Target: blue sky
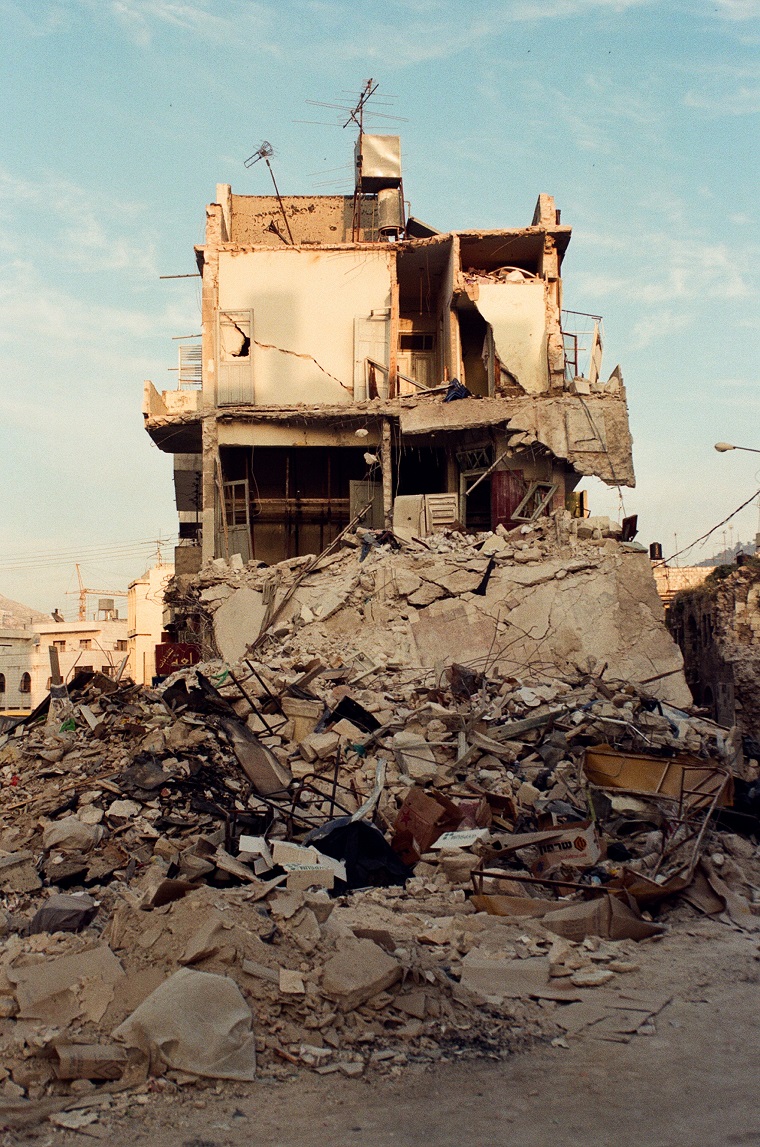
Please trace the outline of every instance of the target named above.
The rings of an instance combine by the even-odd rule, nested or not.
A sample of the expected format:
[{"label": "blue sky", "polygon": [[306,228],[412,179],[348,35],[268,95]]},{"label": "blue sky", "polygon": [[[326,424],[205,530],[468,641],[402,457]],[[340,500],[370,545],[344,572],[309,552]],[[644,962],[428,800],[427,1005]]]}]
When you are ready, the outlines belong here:
[{"label": "blue sky", "polygon": [[[273,143],[279,188],[286,194],[351,190],[352,132],[300,120],[332,121],[332,114],[305,101],[345,99],[373,75],[400,118],[405,188],[414,213],[439,228],[527,226],[539,191],[551,192],[575,233],[564,266],[566,307],[605,315],[605,370],[621,362],[628,390],[638,487],[624,493],[626,511],[639,513],[640,541],[691,542],[760,487],[760,455],[714,452],[716,438],[760,448],[758,365],[758,112],[760,108],[760,0],[388,0],[381,5],[334,0],[44,0],[34,3],[0,0],[5,49],[0,88],[3,109],[0,157],[0,415],[3,424],[0,592],[41,608],[74,609],[74,562],[80,556],[87,585],[118,589],[150,563],[152,540],[175,530],[170,460],[155,449],[141,427],[142,379],[170,388],[177,344],[171,337],[200,331],[198,280],[159,281],[159,275],[194,272],[192,246],[203,239],[204,209],[221,181],[241,193],[269,193],[266,169],[242,164],[264,137]],[[751,507],[736,520],[733,540],[754,536],[758,511]],[[593,487],[592,510],[617,513],[617,494]]]}]

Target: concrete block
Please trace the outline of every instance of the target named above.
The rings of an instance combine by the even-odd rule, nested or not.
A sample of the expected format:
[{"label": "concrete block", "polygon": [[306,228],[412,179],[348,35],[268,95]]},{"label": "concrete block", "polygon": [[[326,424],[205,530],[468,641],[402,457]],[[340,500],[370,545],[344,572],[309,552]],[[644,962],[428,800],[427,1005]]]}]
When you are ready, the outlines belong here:
[{"label": "concrete block", "polygon": [[324,760],[331,756],[337,751],[340,741],[339,735],[333,732],[320,733],[311,733],[300,742],[299,749],[304,759],[310,762],[314,762],[318,760]]},{"label": "concrete block", "polygon": [[333,889],[335,880],[335,872],[331,867],[320,865],[288,864],[286,886],[289,891],[297,891],[304,892],[312,888]]},{"label": "concrete block", "polygon": [[294,864],[299,865],[316,865],[320,863],[321,854],[315,848],[305,847],[288,841],[275,840],[271,846],[271,852],[274,863],[280,865]]},{"label": "concrete block", "polygon": [[437,772],[438,766],[432,749],[422,735],[406,731],[400,731],[393,735],[393,747],[400,769],[414,780],[423,781],[433,779]]},{"label": "concrete block", "polygon": [[215,641],[221,657],[226,663],[231,665],[240,660],[245,654],[247,647],[258,637],[265,614],[262,593],[248,588],[241,588],[225,601],[215,613],[213,623]]},{"label": "concrete block", "polygon": [[323,994],[334,1001],[343,1013],[352,1010],[395,983],[401,976],[401,964],[370,939],[345,942],[336,954],[324,966],[321,986]]}]

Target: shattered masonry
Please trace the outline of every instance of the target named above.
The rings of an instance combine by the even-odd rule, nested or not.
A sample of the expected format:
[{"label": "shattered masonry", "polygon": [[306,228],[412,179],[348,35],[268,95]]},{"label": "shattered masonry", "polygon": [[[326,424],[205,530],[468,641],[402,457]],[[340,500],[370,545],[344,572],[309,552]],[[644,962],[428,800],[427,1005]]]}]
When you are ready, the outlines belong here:
[{"label": "shattered masonry", "polygon": [[201,359],[187,353],[178,392],[146,391],[146,425],[156,444],[174,454],[181,541],[166,600],[172,641],[157,646],[162,667],[179,654],[200,662],[146,686],[85,672],[0,736],[0,777],[11,795],[0,808],[0,1124],[12,1129],[44,1120],[102,1138],[135,1096],[210,1081],[283,1080],[296,1069],[354,1077],[481,1056],[500,1060],[534,1043],[592,1039],[624,1043],[654,1032],[673,995],[650,988],[647,939],[668,937],[699,913],[750,935],[760,929],[759,776],[756,743],[693,712],[679,649],[668,633],[647,555],[615,522],[587,516],[573,491],[582,473],[632,485],[631,447],[621,373],[600,381],[601,329],[594,315],[585,341],[561,323],[560,263],[570,237],[547,195],[526,230],[444,233],[403,215],[397,139],[363,136],[356,197],[242,197],[221,186],[198,257],[204,280]]},{"label": "shattered masonry", "polygon": [[714,719],[727,726],[737,724],[745,736],[757,738],[760,719],[760,613],[757,608],[760,597],[760,565],[756,557],[743,557],[740,565],[715,567],[699,586],[678,592],[673,598],[668,613],[668,627],[683,652],[687,681],[697,703],[704,707]]},{"label": "shattered masonry", "polygon": [[[106,1099],[115,1091],[204,1080],[278,1079],[297,1067],[352,1077],[469,1055],[508,1056],[537,1040],[608,1039],[623,1043],[653,1030],[671,995],[647,988],[645,938],[676,930],[696,912],[726,920],[750,935],[759,928],[757,834],[758,760],[744,758],[739,735],[669,704],[684,688],[678,655],[654,612],[640,665],[630,660],[630,635],[595,621],[601,658],[539,639],[519,647],[501,634],[496,649],[471,618],[472,666],[437,656],[450,617],[480,599],[484,578],[527,604],[547,586],[602,579],[590,601],[609,596],[603,582],[629,561],[646,568],[646,557],[616,541],[618,529],[562,516],[478,537],[435,533],[422,545],[361,531],[318,562],[303,557],[265,570],[214,560],[181,592],[193,595],[225,657],[178,673],[154,690],[85,673],[73,681],[65,713],[47,701],[0,742],[0,775],[13,796],[0,811],[0,886],[4,895],[0,957],[0,1045],[7,1078],[0,1110],[9,1127],[49,1117],[64,1127],[81,1117],[81,1083],[87,1079]],[[632,683],[620,674],[655,669],[651,683]],[[425,610],[432,628],[417,634]],[[113,1115],[130,1101],[114,1096]]]}]

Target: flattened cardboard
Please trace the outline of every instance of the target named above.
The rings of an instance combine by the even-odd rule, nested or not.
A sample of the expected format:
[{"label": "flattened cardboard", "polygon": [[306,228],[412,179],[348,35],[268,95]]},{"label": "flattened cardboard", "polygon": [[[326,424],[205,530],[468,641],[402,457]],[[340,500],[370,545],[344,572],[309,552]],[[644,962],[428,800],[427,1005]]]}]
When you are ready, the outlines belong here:
[{"label": "flattened cardboard", "polygon": [[[730,776],[716,766],[712,767],[700,759],[685,755],[672,758],[662,758],[649,755],[620,752],[607,745],[600,745],[585,750],[583,768],[588,780],[601,788],[616,788],[639,794],[658,796],[678,800],[682,787],[691,790],[700,789],[700,800],[703,804],[706,797],[720,791],[718,806],[729,807],[733,804],[733,784]],[[687,778],[684,781],[684,766],[690,766]]]},{"label": "flattened cardboard", "polygon": [[471,896],[471,902],[478,911],[483,911],[495,916],[542,917],[557,908],[557,901],[500,894],[483,894]]},{"label": "flattened cardboard", "polygon": [[643,919],[631,908],[615,897],[605,895],[592,900],[584,901],[547,913],[543,916],[542,923],[546,929],[570,940],[578,942],[590,935],[612,940],[632,939],[639,940],[663,933],[663,928]]}]

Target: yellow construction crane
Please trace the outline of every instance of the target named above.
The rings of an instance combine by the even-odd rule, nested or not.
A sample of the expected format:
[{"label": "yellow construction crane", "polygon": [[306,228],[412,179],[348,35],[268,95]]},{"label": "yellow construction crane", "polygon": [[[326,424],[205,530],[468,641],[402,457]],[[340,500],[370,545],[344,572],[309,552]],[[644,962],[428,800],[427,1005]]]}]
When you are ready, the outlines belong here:
[{"label": "yellow construction crane", "polygon": [[100,595],[112,597],[128,597],[127,591],[101,590],[97,590],[85,587],[82,578],[79,563],[75,564],[79,588],[78,591],[66,591],[70,594],[78,593],[79,599],[78,621],[83,621],[87,620],[87,599],[88,595]]}]

